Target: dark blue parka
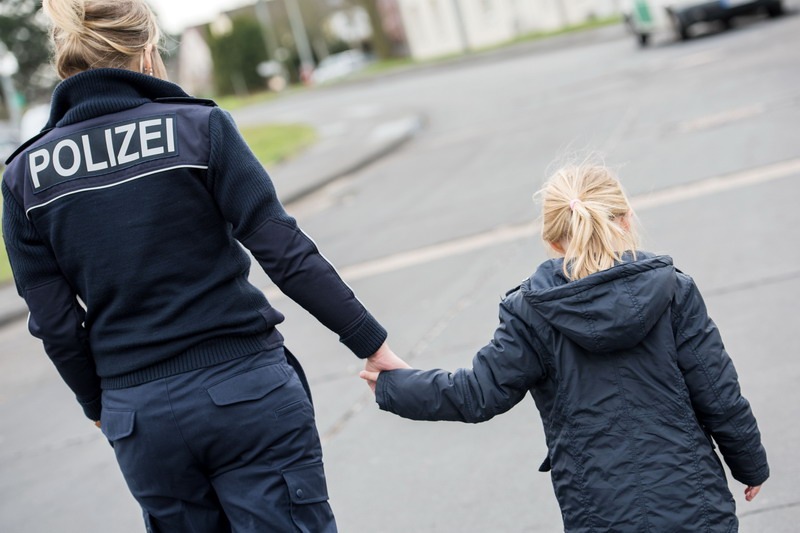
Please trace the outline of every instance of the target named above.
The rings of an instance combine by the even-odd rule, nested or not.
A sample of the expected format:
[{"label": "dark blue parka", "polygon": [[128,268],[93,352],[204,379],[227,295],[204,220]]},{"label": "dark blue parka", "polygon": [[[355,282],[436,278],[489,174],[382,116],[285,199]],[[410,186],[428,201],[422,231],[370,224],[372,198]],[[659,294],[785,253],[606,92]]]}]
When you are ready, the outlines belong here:
[{"label": "dark blue parka", "polygon": [[670,258],[639,253],[636,259],[576,281],[568,281],[561,272],[562,260],[548,261],[500,304],[500,323],[491,342],[477,353],[472,368],[454,372],[407,370],[380,373],[376,393],[381,408],[411,419],[481,422],[510,409],[530,391],[543,420],[548,452],[540,470],[550,471],[566,532],[729,532],[738,530],[734,504],[722,466],[713,448],[716,442],[735,479],[750,486],[766,481],[769,471],[757,424],[746,399],[741,396],[737,374],[692,279],[676,270]]}]

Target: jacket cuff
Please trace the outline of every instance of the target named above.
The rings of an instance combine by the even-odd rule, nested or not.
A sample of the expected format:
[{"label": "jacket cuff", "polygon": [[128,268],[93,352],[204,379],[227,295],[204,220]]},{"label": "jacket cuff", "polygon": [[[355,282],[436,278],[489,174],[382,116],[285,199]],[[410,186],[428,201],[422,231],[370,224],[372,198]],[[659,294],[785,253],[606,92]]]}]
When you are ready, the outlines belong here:
[{"label": "jacket cuff", "polygon": [[386,331],[369,312],[366,312],[359,324],[354,328],[341,336],[340,341],[344,344],[358,357],[364,359],[374,354],[384,342],[388,335]]},{"label": "jacket cuff", "polygon": [[387,411],[391,412],[391,400],[389,390],[391,377],[389,372],[385,371],[379,373],[375,391],[376,402],[381,410]]},{"label": "jacket cuff", "polygon": [[761,485],[768,479],[769,475],[769,467],[767,466],[759,471],[757,475],[747,476],[733,476],[736,480],[748,486],[757,486]]},{"label": "jacket cuff", "polygon": [[88,418],[93,421],[99,421],[101,417],[102,404],[101,403],[101,396],[99,396],[94,399],[88,402],[83,402],[78,400],[83,409],[84,412],[87,417]]}]

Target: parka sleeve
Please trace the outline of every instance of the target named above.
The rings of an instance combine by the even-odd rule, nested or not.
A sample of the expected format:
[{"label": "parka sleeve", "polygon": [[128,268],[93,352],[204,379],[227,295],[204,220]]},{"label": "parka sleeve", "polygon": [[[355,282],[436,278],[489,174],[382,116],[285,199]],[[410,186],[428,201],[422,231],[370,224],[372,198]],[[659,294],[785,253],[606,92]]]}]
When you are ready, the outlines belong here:
[{"label": "parka sleeve", "polygon": [[481,349],[473,359],[471,368],[463,368],[451,373],[444,370],[396,370],[380,373],[376,388],[376,400],[381,409],[415,420],[443,420],[473,423],[483,422],[507,411],[522,400],[526,394],[543,375],[544,371],[535,349],[530,326],[513,310],[508,299],[500,304],[499,323],[491,342]]},{"label": "parka sleeve", "polygon": [[46,352],[64,381],[73,391],[87,418],[96,421],[100,419],[101,409],[101,390],[86,331],[83,325],[85,314],[68,282],[63,276],[50,248],[43,241],[4,181],[2,189],[4,207],[3,212],[3,233],[5,244],[18,292],[25,300],[29,310],[28,328],[32,335],[42,340]]},{"label": "parka sleeve", "polygon": [[698,420],[718,445],[724,459],[735,479],[747,485],[754,486],[762,484],[769,477],[769,469],[758,426],[748,401],[741,394],[737,373],[731,359],[726,351],[718,329],[707,313],[703,299],[691,278],[683,276],[684,290],[673,306],[673,323],[677,346],[678,362],[690,395],[691,402]]},{"label": "parka sleeve", "polygon": [[278,198],[270,177],[242,138],[229,114],[215,107],[209,117],[210,149],[209,172],[209,186],[223,217],[231,224],[233,236],[249,250],[273,282],[289,297],[310,313],[327,328],[339,335],[341,341],[358,357],[365,358],[375,353],[387,337],[387,332],[362,304],[334,268],[319,251],[316,245],[298,226],[295,220],[286,213]]}]

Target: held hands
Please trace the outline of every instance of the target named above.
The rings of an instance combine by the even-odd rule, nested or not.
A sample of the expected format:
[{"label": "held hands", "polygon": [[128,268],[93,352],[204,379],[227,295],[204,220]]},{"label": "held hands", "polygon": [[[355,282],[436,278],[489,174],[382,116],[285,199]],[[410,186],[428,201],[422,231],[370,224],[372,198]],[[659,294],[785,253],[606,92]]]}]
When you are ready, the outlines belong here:
[{"label": "held hands", "polygon": [[374,393],[379,373],[383,371],[406,368],[411,368],[408,364],[396,355],[391,349],[385,341],[376,352],[366,360],[364,371],[360,372],[359,376],[367,382]]}]

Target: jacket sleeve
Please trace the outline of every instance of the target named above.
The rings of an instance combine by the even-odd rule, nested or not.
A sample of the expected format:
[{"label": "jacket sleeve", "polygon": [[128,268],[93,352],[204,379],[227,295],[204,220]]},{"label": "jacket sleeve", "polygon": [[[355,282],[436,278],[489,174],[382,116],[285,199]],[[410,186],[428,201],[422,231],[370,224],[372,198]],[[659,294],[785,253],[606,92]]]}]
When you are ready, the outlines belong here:
[{"label": "jacket sleeve", "polygon": [[84,314],[71,287],[63,276],[49,247],[44,243],[4,181],[2,185],[3,203],[3,236],[18,292],[25,300],[29,310],[28,327],[32,335],[42,340],[46,352],[63,379],[75,394],[87,417],[95,421],[100,419],[101,405],[101,390],[86,332],[83,326]]},{"label": "jacket sleeve", "polygon": [[366,309],[328,261],[321,255],[313,241],[298,228],[295,220],[286,213],[278,198],[269,176],[242,138],[230,116],[216,107],[211,113],[209,124],[210,141],[209,186],[223,216],[232,226],[233,236],[249,249],[264,270],[281,291],[308,311],[327,328],[339,335],[341,341],[359,357],[364,358],[375,353],[387,337],[386,331]]},{"label": "jacket sleeve", "polygon": [[506,299],[500,304],[499,323],[491,342],[481,349],[473,359],[471,369],[462,368],[452,373],[442,370],[396,370],[380,373],[376,388],[376,399],[381,409],[415,420],[443,420],[473,423],[482,422],[507,411],[522,400],[526,394],[543,375],[543,367],[535,350],[530,326],[513,310]]},{"label": "jacket sleeve", "polygon": [[756,420],[747,401],[741,394],[737,373],[731,359],[726,351],[718,329],[708,315],[704,302],[695,284],[690,278],[682,276],[686,283],[683,293],[673,305],[673,320],[677,345],[678,363],[687,386],[694,411],[700,423],[716,442],[734,478],[745,484],[753,486],[762,484],[769,477],[769,469]]}]

